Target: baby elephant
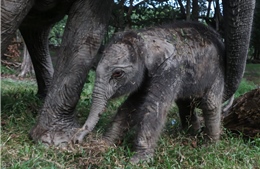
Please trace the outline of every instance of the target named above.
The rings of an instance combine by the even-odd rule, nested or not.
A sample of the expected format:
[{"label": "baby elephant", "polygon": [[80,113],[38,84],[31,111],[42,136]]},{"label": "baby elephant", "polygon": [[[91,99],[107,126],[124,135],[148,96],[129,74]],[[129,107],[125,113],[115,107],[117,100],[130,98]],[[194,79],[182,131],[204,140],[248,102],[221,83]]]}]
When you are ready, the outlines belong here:
[{"label": "baby elephant", "polygon": [[135,163],[141,160],[146,160],[153,156],[156,144],[166,120],[167,114],[173,102],[177,104],[183,129],[199,130],[199,122],[194,112],[195,107],[202,109],[205,122],[205,134],[211,140],[218,140],[220,135],[220,124],[221,106],[224,92],[224,45],[219,36],[215,31],[199,23],[181,22],[176,24],[149,28],[137,31],[127,31],[116,34],[105,50],[96,70],[96,78],[93,95],[93,101],[90,113],[88,118],[84,125],[73,138],[73,142],[82,142],[84,136],[94,128],[109,99],[128,94],[129,95],[125,102],[121,105],[110,127],[103,137],[108,144],[113,144],[123,137],[126,131],[137,125],[136,138],[134,143],[136,154],[131,158],[131,162]]}]

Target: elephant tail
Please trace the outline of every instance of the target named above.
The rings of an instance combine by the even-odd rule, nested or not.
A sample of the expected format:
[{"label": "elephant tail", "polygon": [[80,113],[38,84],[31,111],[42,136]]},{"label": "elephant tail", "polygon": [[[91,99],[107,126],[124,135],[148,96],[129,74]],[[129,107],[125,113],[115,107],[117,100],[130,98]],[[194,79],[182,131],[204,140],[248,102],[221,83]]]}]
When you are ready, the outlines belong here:
[{"label": "elephant tail", "polygon": [[243,76],[246,64],[248,49],[249,47],[251,30],[255,5],[255,0],[224,0],[223,3],[224,12],[225,30],[225,50],[226,48],[225,84],[224,100],[229,99],[235,92],[238,88]]}]

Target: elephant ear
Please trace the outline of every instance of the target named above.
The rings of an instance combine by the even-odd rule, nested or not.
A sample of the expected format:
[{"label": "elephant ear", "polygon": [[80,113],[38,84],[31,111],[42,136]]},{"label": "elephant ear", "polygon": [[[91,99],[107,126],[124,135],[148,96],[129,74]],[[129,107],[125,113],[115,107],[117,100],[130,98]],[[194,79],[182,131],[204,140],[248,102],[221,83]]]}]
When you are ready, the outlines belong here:
[{"label": "elephant ear", "polygon": [[148,71],[148,75],[150,76],[154,76],[153,75],[157,69],[159,67],[168,59],[174,55],[175,51],[175,46],[169,42],[165,39],[159,39],[158,37],[152,36],[143,36],[144,41],[144,45],[143,47],[145,52],[144,57],[144,62],[146,67]]}]

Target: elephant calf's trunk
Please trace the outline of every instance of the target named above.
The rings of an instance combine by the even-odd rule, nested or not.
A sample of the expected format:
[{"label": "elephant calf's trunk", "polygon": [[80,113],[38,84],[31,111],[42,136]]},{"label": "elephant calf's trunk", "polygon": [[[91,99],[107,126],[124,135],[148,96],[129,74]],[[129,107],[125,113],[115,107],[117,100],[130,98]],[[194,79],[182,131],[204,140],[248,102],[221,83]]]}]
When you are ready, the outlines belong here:
[{"label": "elephant calf's trunk", "polygon": [[105,101],[102,99],[101,99],[94,97],[93,99],[93,103],[91,107],[90,113],[87,120],[86,121],[83,127],[83,128],[89,132],[91,132],[94,128],[96,125],[98,121],[100,116],[101,116],[104,111],[106,105],[106,101]]},{"label": "elephant calf's trunk", "polygon": [[[102,114],[106,104],[106,102],[101,102],[97,104],[97,102],[93,102],[89,116],[82,128],[79,129],[72,138],[72,142],[77,143],[82,143],[84,138],[87,134],[93,130],[97,123],[101,114]],[[104,104],[99,104],[102,103]]]}]

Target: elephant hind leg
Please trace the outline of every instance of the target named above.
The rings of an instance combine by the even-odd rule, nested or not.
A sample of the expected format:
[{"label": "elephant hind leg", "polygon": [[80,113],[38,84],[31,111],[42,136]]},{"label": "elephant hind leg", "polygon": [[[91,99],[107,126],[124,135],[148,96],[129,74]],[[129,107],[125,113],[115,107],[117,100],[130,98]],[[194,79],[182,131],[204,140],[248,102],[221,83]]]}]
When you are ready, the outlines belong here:
[{"label": "elephant hind leg", "polygon": [[1,3],[1,54],[3,55],[16,31],[34,4],[34,1],[32,0],[19,0],[13,1],[7,0],[2,0]]},{"label": "elephant hind leg", "polygon": [[38,89],[37,95],[41,98],[45,98],[46,95],[52,79],[54,71],[50,54],[49,55],[48,37],[51,27],[51,25],[48,25],[44,26],[39,26],[41,27],[33,26],[25,26],[27,27],[22,26],[20,27],[20,31],[23,37],[30,55],[33,65],[34,68],[37,81]]},{"label": "elephant hind leg", "polygon": [[182,129],[185,131],[187,131],[192,134],[196,134],[200,129],[200,122],[195,111],[195,101],[194,101],[190,99],[180,99],[176,101],[176,103],[179,109],[179,114],[182,126]]}]

